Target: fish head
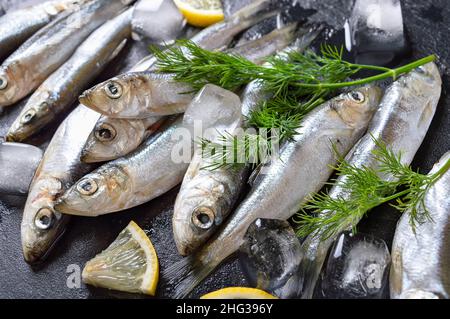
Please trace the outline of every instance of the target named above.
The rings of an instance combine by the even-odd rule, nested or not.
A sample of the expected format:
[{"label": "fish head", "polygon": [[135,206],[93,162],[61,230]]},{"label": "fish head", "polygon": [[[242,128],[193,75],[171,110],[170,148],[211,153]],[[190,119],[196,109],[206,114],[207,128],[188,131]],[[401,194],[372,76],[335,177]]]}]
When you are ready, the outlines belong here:
[{"label": "fish head", "polygon": [[0,106],[8,106],[14,104],[14,101],[16,101],[16,97],[20,92],[21,84],[20,77],[16,76],[17,74],[21,74],[17,64],[11,64],[9,65],[0,67]]},{"label": "fish head", "polygon": [[437,66],[434,62],[430,62],[415,69],[407,75],[414,79],[411,81],[406,81],[401,83],[406,86],[416,94],[422,94],[422,92],[440,90],[442,86],[442,79],[439,70]]},{"label": "fish head", "polygon": [[81,155],[81,160],[86,163],[94,163],[113,160],[124,156],[139,146],[145,138],[146,130],[141,120],[131,120],[113,119],[108,117],[102,116],[96,125],[94,129],[88,138]]},{"label": "fish head", "polygon": [[[79,98],[80,103],[104,115],[116,118],[135,118],[139,117],[139,111],[142,100],[151,95],[151,90],[142,90],[143,82],[146,82],[146,79],[138,73],[127,73],[103,82],[84,92]],[[136,92],[145,92],[141,94],[137,94]]]},{"label": "fish head", "polygon": [[177,198],[174,210],[173,225],[175,243],[180,254],[184,256],[190,255],[205,244],[223,222],[225,213],[231,204],[227,198],[231,196],[223,184],[211,177],[204,176],[199,179],[195,179],[189,183],[191,187],[181,190]]},{"label": "fish head", "polygon": [[54,203],[55,199],[63,190],[63,185],[58,179],[52,178],[44,178],[39,180],[33,186],[29,195],[24,211],[21,227],[21,237],[24,259],[31,264],[35,264],[43,261],[50,251],[53,246],[64,232],[68,220],[67,216],[63,215],[54,209]]},{"label": "fish head", "polygon": [[12,142],[21,142],[25,140],[42,128],[45,124],[49,122],[54,115],[51,111],[53,106],[53,102],[48,91],[41,91],[30,98],[23,110],[11,126],[6,136],[6,140]]},{"label": "fish head", "polygon": [[355,89],[347,93],[343,93],[330,102],[331,107],[348,126],[356,128],[360,128],[362,126],[366,126],[377,109],[383,95],[382,89],[378,86],[371,84]]},{"label": "fish head", "polygon": [[85,176],[62,195],[55,204],[55,209],[60,212],[71,215],[86,216],[92,217],[112,212],[112,207],[116,207],[115,203],[120,202],[122,195],[128,187],[129,180],[128,176],[122,168],[118,166],[105,166],[92,173]]}]

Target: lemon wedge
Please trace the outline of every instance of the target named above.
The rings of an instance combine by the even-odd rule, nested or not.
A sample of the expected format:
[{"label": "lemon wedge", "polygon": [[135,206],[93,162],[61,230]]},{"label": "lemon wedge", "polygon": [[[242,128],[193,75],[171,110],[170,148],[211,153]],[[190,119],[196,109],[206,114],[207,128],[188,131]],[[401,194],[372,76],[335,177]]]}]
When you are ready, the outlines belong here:
[{"label": "lemon wedge", "polygon": [[278,298],[264,291],[257,289],[253,288],[241,287],[229,287],[231,288],[226,288],[213,292],[207,294],[201,297],[201,299],[278,299]]},{"label": "lemon wedge", "polygon": [[106,249],[91,260],[87,262],[82,274],[83,282],[94,286],[127,292],[136,293],[142,293],[154,296],[155,295],[159,277],[159,264],[156,252],[150,240],[143,230],[134,222],[132,221],[118,236],[114,242]]},{"label": "lemon wedge", "polygon": [[206,27],[221,21],[224,19],[224,15],[221,2],[220,0],[174,0],[174,2],[181,12],[185,17],[188,23],[194,26],[201,27]]}]

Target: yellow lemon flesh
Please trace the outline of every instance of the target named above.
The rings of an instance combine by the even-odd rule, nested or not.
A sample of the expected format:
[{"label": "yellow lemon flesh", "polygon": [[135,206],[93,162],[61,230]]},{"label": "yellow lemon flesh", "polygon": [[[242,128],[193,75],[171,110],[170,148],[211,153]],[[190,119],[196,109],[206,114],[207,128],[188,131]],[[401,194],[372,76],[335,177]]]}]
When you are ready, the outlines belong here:
[{"label": "yellow lemon flesh", "polygon": [[199,27],[206,27],[221,21],[224,19],[224,15],[221,4],[220,0],[174,0],[176,5],[185,17],[188,23],[194,26]]},{"label": "yellow lemon flesh", "polygon": [[278,299],[278,298],[264,291],[257,289],[253,288],[241,287],[231,287],[229,288],[225,288],[205,295],[200,298],[203,299]]},{"label": "yellow lemon flesh", "polygon": [[156,252],[150,240],[143,230],[134,222],[132,221],[118,236],[110,246],[87,263],[82,273],[83,282],[94,286],[132,293],[142,293],[154,296],[155,295],[159,277],[159,264]]}]

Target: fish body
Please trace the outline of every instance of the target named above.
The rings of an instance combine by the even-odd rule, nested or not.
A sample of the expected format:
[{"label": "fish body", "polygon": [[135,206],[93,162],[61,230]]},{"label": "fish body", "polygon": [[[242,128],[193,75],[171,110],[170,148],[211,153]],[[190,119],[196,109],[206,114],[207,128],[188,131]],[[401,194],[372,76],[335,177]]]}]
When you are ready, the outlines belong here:
[{"label": "fish body", "polygon": [[[448,169],[435,184],[426,192],[424,204],[430,214],[431,220],[427,220],[422,224],[417,225],[414,232],[409,220],[409,214],[405,213],[401,218],[397,226],[392,248],[392,263],[390,275],[390,294],[392,299],[450,299],[450,293],[450,185],[450,172]],[[450,152],[443,156],[431,171],[429,175],[436,173],[450,162]]]},{"label": "fish body", "polygon": [[12,125],[7,135],[6,140],[20,142],[30,137],[51,122],[70,107],[84,88],[92,81],[121,50],[124,46],[131,33],[131,19],[132,9],[128,9],[117,17],[107,22],[88,37],[75,52],[73,56],[48,78],[33,94],[16,120]]},{"label": "fish body", "polygon": [[[240,99],[235,94],[212,85],[208,85],[200,91],[183,117],[179,115],[176,119],[166,121],[162,129],[148,140],[135,151],[124,157],[106,164],[83,178],[63,195],[56,206],[58,210],[67,214],[87,216],[96,216],[125,210],[150,201],[155,198],[160,196],[179,184],[183,179],[194,151],[194,145],[193,141],[197,140],[195,130],[196,122],[200,121],[205,129],[216,127],[222,123],[234,118],[236,113],[240,114]],[[176,158],[180,152],[184,154],[181,158]]]},{"label": "fish body", "polygon": [[78,106],[65,120],[58,129],[51,141],[36,172],[30,187],[30,191],[25,205],[21,227],[22,242],[24,257],[28,263],[37,263],[44,259],[56,241],[63,233],[70,217],[60,213],[54,209],[54,203],[59,196],[82,176],[90,171],[92,167],[86,164],[81,163],[80,158],[82,148],[88,136],[100,116],[101,115],[83,106]]},{"label": "fish body", "polygon": [[43,3],[8,12],[0,18],[0,60],[4,59],[35,33],[49,23],[63,12],[69,12],[77,8],[78,5],[88,1],[74,0],[58,0],[56,1],[47,1]]},{"label": "fish body", "polygon": [[[188,84],[174,81],[174,74],[159,73],[152,70],[143,72],[127,73],[100,84],[84,92],[80,99],[83,104],[107,116],[114,118],[125,118],[134,119],[183,113],[192,100],[194,95],[192,87]],[[297,24],[292,24],[281,29],[276,30],[260,39],[245,44],[231,51],[255,62],[261,62],[264,58],[285,48],[295,39]]]},{"label": "fish body", "polygon": [[[386,91],[379,108],[368,129],[368,133],[361,139],[349,153],[346,159],[351,165],[359,168],[368,167],[376,170],[379,164],[374,158],[373,153],[377,148],[374,138],[382,142],[396,154],[401,154],[402,163],[407,165],[411,163],[427,132],[433,118],[440,97],[442,84],[439,72],[435,64],[430,63],[403,76],[392,84]],[[301,265],[303,281],[302,298],[312,298],[316,283],[329,249],[337,237],[331,237],[326,240],[321,240],[322,232],[307,237],[303,244],[304,256]],[[336,185],[329,192],[330,196],[345,198],[349,196],[349,192]],[[342,232],[353,226],[347,225],[341,229]],[[391,180],[393,176],[383,176],[386,180]],[[338,178],[338,183],[342,182],[343,177]],[[327,215],[333,212],[322,212]]]},{"label": "fish body", "polygon": [[93,131],[90,135],[83,150],[81,158],[83,162],[90,163],[104,162],[117,159],[127,155],[138,148],[143,142],[157,131],[163,123],[164,119],[156,117],[152,117],[140,120],[116,119],[102,116],[96,125]]},{"label": "fish body", "polygon": [[259,218],[286,220],[298,211],[301,204],[307,200],[309,195],[318,191],[326,182],[332,173],[331,165],[336,164],[336,157],[333,148],[333,144],[340,154],[346,154],[362,135],[365,131],[370,120],[378,105],[381,94],[379,87],[368,86],[339,96],[320,106],[305,117],[298,132],[293,141],[286,142],[280,151],[279,158],[263,169],[264,173],[257,177],[249,194],[231,215],[222,228],[202,249],[167,269],[162,276],[173,290],[173,296],[178,298],[185,296],[210,273],[228,257],[235,253],[243,243],[244,236],[250,224]]},{"label": "fish body", "polygon": [[102,24],[125,8],[132,0],[125,1],[117,0],[94,0],[87,3],[74,13],[66,14],[55,20],[39,31],[28,40],[4,62],[0,68],[0,83],[0,106],[6,106],[11,105],[23,98],[35,89],[49,76],[68,60],[82,41],[86,39],[90,34]]}]

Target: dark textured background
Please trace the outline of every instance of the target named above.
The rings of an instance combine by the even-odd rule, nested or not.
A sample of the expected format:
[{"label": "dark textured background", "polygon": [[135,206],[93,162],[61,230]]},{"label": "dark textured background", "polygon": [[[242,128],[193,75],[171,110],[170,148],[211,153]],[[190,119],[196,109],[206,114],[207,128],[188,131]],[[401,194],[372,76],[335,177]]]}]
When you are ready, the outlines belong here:
[{"label": "dark textured background", "polygon": [[[179,259],[172,237],[171,221],[172,207],[177,191],[173,191],[152,202],[129,211],[93,219],[85,218],[74,218],[67,231],[46,262],[39,268],[33,269],[23,261],[20,240],[20,221],[25,198],[0,197],[0,298],[142,298],[137,295],[131,295],[84,286],[80,289],[69,289],[66,285],[67,275],[66,270],[68,265],[76,264],[82,267],[84,263],[110,244],[132,218],[150,235],[158,254],[162,269]],[[428,1],[406,0],[402,2],[406,27],[413,46],[413,55],[417,58],[433,53],[437,54],[445,67],[449,62],[450,6],[448,0],[434,0]],[[450,148],[450,104],[448,71],[444,71],[444,92],[436,115],[426,139],[418,153],[414,165],[425,172]],[[318,9],[313,19],[325,22],[340,28],[351,7],[352,0],[303,0],[304,7]],[[386,240],[390,246],[398,215],[388,207],[380,207],[365,220],[360,227],[360,231],[374,234]],[[227,264],[207,280],[193,293],[192,298],[221,287],[245,285],[245,280],[236,261]],[[123,54],[110,65],[99,81],[129,67],[146,53],[145,46],[134,43],[128,46]],[[0,117],[0,136],[4,135],[21,107],[14,107]],[[31,143],[44,147],[56,128],[55,126],[35,139]],[[29,1],[0,0],[0,7],[6,10]]]}]

